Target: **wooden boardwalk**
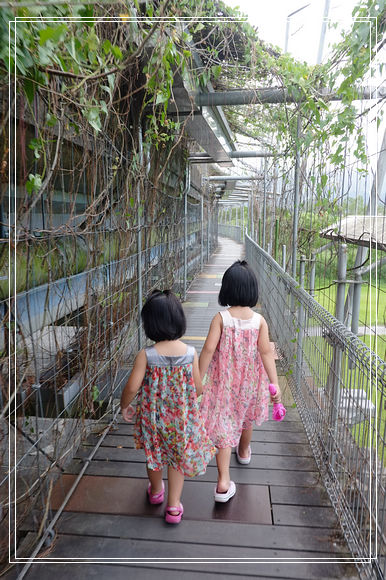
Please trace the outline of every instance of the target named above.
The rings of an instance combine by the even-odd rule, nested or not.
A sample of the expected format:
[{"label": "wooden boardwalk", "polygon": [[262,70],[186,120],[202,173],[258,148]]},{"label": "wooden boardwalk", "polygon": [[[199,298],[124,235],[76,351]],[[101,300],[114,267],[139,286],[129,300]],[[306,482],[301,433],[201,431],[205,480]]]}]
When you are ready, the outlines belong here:
[{"label": "wooden boardwalk", "polygon": [[[131,425],[119,420],[117,426],[105,438],[58,521],[56,539],[44,563],[32,565],[25,578],[44,580],[50,578],[75,580],[89,578],[125,580],[132,577],[137,580],[158,579],[208,580],[252,578],[308,579],[359,578],[341,534],[335,515],[321,482],[297,409],[290,408],[282,424],[270,421],[255,429],[252,445],[252,460],[249,466],[238,465],[233,453],[231,475],[237,486],[236,496],[226,504],[214,504],[213,491],[216,480],[216,468],[214,459],[203,476],[186,480],[182,500],[186,511],[180,526],[168,526],[163,519],[163,506],[151,506],[146,499],[147,483],[143,452],[134,449]],[[221,238],[219,247],[202,274],[193,282],[184,307],[189,321],[185,339],[200,351],[212,317],[218,311],[217,296],[223,272],[235,259],[240,258],[243,246]],[[53,510],[58,508],[99,437],[90,437],[54,489],[52,500]],[[14,569],[6,578],[17,578],[18,570]],[[56,564],[48,561],[54,558],[58,559]]]}]

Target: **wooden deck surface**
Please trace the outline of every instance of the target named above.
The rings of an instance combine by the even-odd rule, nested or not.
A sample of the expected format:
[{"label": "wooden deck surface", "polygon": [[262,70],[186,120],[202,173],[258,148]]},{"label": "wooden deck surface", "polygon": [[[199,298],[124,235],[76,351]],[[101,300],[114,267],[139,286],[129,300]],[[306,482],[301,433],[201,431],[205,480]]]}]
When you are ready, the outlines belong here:
[{"label": "wooden deck surface", "polygon": [[[250,466],[240,466],[232,454],[231,475],[237,486],[236,496],[226,504],[214,504],[213,497],[216,475],[215,460],[211,462],[204,476],[186,480],[182,497],[185,513],[181,525],[168,527],[163,518],[164,506],[151,506],[146,499],[147,483],[143,451],[134,449],[131,425],[119,420],[117,426],[107,435],[72,496],[58,522],[54,545],[41,564],[33,564],[25,578],[32,579],[121,579],[134,578],[138,580],[157,579],[209,580],[250,578],[308,579],[359,578],[341,533],[335,515],[322,484],[296,408],[290,408],[282,424],[270,421],[255,429],[252,444],[252,460]],[[233,261],[241,256],[242,245],[221,238],[219,248],[201,274],[193,283],[184,306],[188,321],[185,341],[200,351],[213,315],[218,311],[217,296],[223,272]],[[92,435],[53,490],[52,509],[57,509],[98,438]],[[20,567],[11,571],[6,578],[16,578]]]}]

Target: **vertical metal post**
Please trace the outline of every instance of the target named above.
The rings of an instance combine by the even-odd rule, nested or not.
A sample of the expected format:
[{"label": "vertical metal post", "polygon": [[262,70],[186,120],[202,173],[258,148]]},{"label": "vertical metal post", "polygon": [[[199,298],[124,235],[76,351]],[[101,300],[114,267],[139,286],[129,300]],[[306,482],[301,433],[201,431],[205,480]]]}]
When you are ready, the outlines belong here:
[{"label": "vertical metal post", "polygon": [[295,169],[294,182],[294,210],[293,221],[292,244],[292,277],[296,280],[297,244],[298,239],[299,201],[299,183],[300,161],[300,148],[299,143],[301,124],[300,114],[298,114],[297,121],[296,149]]},{"label": "vertical metal post", "polygon": [[283,244],[282,247],[282,267],[285,272],[286,269],[286,245]]},{"label": "vertical metal post", "polygon": [[274,250],[275,254],[274,256],[277,263],[278,261],[278,250],[279,232],[279,221],[277,218],[275,221],[275,229]]},{"label": "vertical metal post", "polygon": [[244,244],[245,240],[245,204],[243,204],[242,207],[242,241]]},{"label": "vertical metal post", "polygon": [[351,321],[351,332],[358,335],[359,323],[360,301],[361,296],[362,278],[361,274],[355,274],[355,282],[353,292],[352,320]]},{"label": "vertical metal post", "polygon": [[[141,312],[143,300],[142,270],[142,220],[141,189],[141,180],[138,180],[137,187],[137,280],[138,302],[137,324],[138,328],[137,332],[138,334],[138,351],[143,347],[142,329]],[[138,134],[139,160],[140,167],[143,167],[143,153],[142,130],[141,125],[139,125]]]},{"label": "vertical metal post", "polygon": [[315,295],[315,283],[316,263],[316,254],[317,253],[313,252],[311,254],[311,258],[310,263],[311,261],[310,275],[310,279],[309,284],[310,288],[309,289],[310,295],[314,297]]},{"label": "vertical metal post", "polygon": [[[342,360],[342,351],[339,345],[335,343],[333,357],[331,364],[331,370],[329,376],[332,386],[332,400],[331,423],[333,438],[331,442],[331,464],[334,469],[336,460],[336,447],[335,443],[338,429],[338,414],[340,403],[340,383]],[[339,248],[338,261],[338,269],[337,273],[338,277],[337,285],[336,306],[335,317],[342,322],[344,322],[344,313],[345,291],[347,268],[347,244],[341,244]]]},{"label": "vertical metal post", "polygon": [[341,244],[339,248],[338,259],[338,278],[337,285],[336,304],[335,317],[342,322],[344,322],[344,311],[345,291],[347,268],[347,244]]},{"label": "vertical metal post", "polygon": [[321,64],[322,60],[324,43],[328,17],[330,4],[330,0],[325,0],[324,15],[323,15],[321,31],[317,59],[317,64]]},{"label": "vertical metal post", "polygon": [[[263,191],[263,217],[262,238],[262,247],[265,251],[266,243],[266,207],[267,203],[266,198],[266,184],[267,162],[265,157],[264,159],[264,170]],[[259,227],[259,240],[260,238],[260,226]],[[260,220],[259,219],[259,223],[260,225]]]},{"label": "vertical metal post", "polygon": [[201,198],[201,242],[200,263],[200,267],[201,271],[203,270],[204,258],[204,207],[204,197],[202,193]]},{"label": "vertical metal post", "polygon": [[[304,322],[305,318],[304,313],[304,307],[302,301],[300,301],[298,312],[298,332],[296,354],[295,382],[295,387],[299,392],[300,388],[303,353]],[[304,288],[305,271],[305,267],[306,257],[302,254],[300,261],[300,284],[301,288]]]},{"label": "vertical metal post", "polygon": [[251,236],[254,241],[256,240],[255,234],[254,217],[254,203],[253,186],[251,186],[251,190],[250,209],[250,232]]},{"label": "vertical metal post", "polygon": [[188,207],[187,202],[188,192],[190,188],[190,164],[188,161],[186,171],[186,182],[184,192],[184,254],[183,277],[183,284],[182,301],[186,301],[187,283],[187,228],[188,224],[187,217],[188,219],[187,213],[188,213],[187,209]]},{"label": "vertical metal post", "polygon": [[210,254],[210,208],[209,201],[208,199],[207,210],[207,262],[209,262]]}]

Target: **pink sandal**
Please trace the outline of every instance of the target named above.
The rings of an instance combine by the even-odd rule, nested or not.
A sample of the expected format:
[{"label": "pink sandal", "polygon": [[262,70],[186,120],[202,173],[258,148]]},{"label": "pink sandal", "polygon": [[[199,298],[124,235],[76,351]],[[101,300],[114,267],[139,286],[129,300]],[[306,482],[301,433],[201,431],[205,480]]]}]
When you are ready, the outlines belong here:
[{"label": "pink sandal", "polygon": [[150,481],[148,485],[147,492],[148,498],[150,503],[154,505],[157,504],[161,504],[164,500],[164,484],[162,481],[162,490],[156,494],[152,494],[151,491],[151,485]]},{"label": "pink sandal", "polygon": [[[167,506],[165,513],[165,521],[170,524],[177,524],[181,522],[181,520],[183,513],[184,512],[182,503],[181,502],[179,507],[169,506]],[[176,514],[174,514],[170,512],[179,512]]]}]

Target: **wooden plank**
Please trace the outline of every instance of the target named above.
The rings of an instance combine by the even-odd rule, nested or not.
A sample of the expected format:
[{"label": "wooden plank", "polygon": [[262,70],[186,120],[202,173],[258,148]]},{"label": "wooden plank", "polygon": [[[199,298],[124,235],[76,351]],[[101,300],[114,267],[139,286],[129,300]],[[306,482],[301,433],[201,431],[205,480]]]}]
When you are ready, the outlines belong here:
[{"label": "wooden plank", "polygon": [[305,487],[294,487],[272,486],[270,488],[271,500],[272,504],[289,504],[298,506],[311,505],[330,506],[331,504],[326,490],[321,484],[316,487],[309,488]]},{"label": "wooden plank", "polygon": [[[290,534],[284,526],[262,525],[257,524],[252,527],[248,524],[229,522],[225,526],[217,521],[211,521],[201,522],[184,518],[183,526],[168,528],[168,540],[173,541],[182,541],[190,543],[212,544],[214,537],[217,543],[223,546],[259,547],[265,549],[275,548],[279,547],[286,550],[320,552],[330,551],[343,554],[347,554],[347,547],[342,537],[335,536],[332,544],[331,530],[311,527],[292,527]],[[83,514],[72,512],[65,512],[59,521],[57,532],[69,534],[156,540],[161,541],[165,539],[165,526],[162,518],[158,517],[143,518],[139,517],[122,515],[106,515],[102,517],[98,514]]]},{"label": "wooden plank", "polygon": [[[279,431],[275,430],[271,431],[267,431],[255,429],[252,436],[252,441],[271,442],[298,443],[309,443],[305,432],[297,432]],[[118,429],[115,430],[115,433],[119,432],[120,435],[131,435],[133,432],[133,425],[125,423],[119,425]]]},{"label": "wooden plank", "polygon": [[[135,577],[134,567],[139,564],[142,569],[147,559],[146,567],[161,570],[173,568],[182,572],[189,571],[201,572],[206,575],[209,570],[222,575],[224,571],[229,574],[234,574],[240,578],[255,577],[275,578],[279,577],[298,580],[305,579],[321,580],[326,578],[357,579],[358,575],[353,565],[338,562],[336,554],[324,553],[297,552],[296,556],[302,560],[288,565],[287,561],[294,557],[294,552],[277,549],[263,550],[254,548],[234,547],[230,551],[229,547],[213,545],[191,544],[177,541],[171,542],[166,539],[169,529],[165,523],[165,540],[161,542],[115,538],[90,537],[73,535],[61,535],[57,540],[48,558],[68,558],[70,553],[72,559],[82,558],[96,561],[102,557],[104,561],[115,558],[117,562],[130,562],[131,557],[139,560],[138,564],[129,563]],[[194,564],[188,561],[193,558],[198,558]],[[148,558],[154,558],[156,562],[150,563]],[[246,559],[241,564],[239,558]],[[224,560],[219,563],[212,560]],[[258,561],[259,558],[268,562]],[[166,558],[166,563],[160,560]],[[209,563],[206,559],[212,559]]]},{"label": "wooden plank", "polygon": [[[240,469],[231,467],[231,477],[237,483],[261,485],[305,486],[316,486],[320,479],[319,472],[309,472],[288,470],[262,469]],[[128,477],[143,478],[145,475],[145,465],[141,463],[107,461],[92,461],[87,470],[87,475],[105,475],[116,477],[123,476]],[[215,483],[217,480],[217,467],[209,465],[205,474],[198,478],[203,481],[209,481]],[[66,473],[72,474],[79,473],[83,463],[80,459],[75,461],[66,468]]]},{"label": "wooden plank", "polygon": [[[298,428],[302,424],[298,410],[295,408],[288,408],[285,418],[282,422],[277,422],[270,420],[264,423],[260,427],[255,426],[254,430],[264,430],[265,426],[269,425],[269,430],[279,430],[286,427],[287,423],[294,421],[299,423]],[[121,415],[119,413],[117,420],[117,425],[130,425],[124,421]],[[112,417],[111,415],[107,415],[106,420],[106,425]],[[270,412],[269,416],[271,417],[272,413]],[[270,410],[272,411],[272,406]],[[302,429],[304,432],[304,427]]]},{"label": "wooden plank", "polygon": [[[313,456],[311,448],[307,445],[294,443],[278,443],[252,442],[251,447],[253,454],[262,455],[277,455],[303,457],[311,457]],[[121,436],[118,434],[107,435],[101,446],[103,448],[120,446],[128,450],[134,450],[134,441],[132,436]],[[83,446],[82,448],[87,449],[90,453],[91,448],[96,444],[99,438],[96,436],[91,435]],[[135,457],[143,451],[135,450]],[[134,453],[132,457],[134,458]]]},{"label": "wooden plank", "polygon": [[[29,580],[59,580],[68,580],[69,576],[73,580],[97,579],[98,580],[127,580],[132,577],[136,580],[154,580],[156,575],[157,580],[200,580],[219,580],[219,574],[192,570],[185,570],[182,577],[181,571],[171,568],[157,569],[156,574],[154,568],[148,567],[148,568],[137,565],[133,566],[129,564],[77,564],[72,562],[66,565],[51,564],[45,560],[44,566],[37,564],[33,565],[28,573]],[[221,573],[221,579],[228,580],[240,580],[240,575],[228,574],[224,572]]]},{"label": "wooden plank", "polygon": [[335,528],[339,525],[334,511],[332,507],[309,506],[273,505],[272,507],[274,524],[279,525],[294,526],[321,527],[328,527]]},{"label": "wooden plank", "polygon": [[[154,506],[148,502],[146,491],[148,484],[147,480],[123,477],[99,477],[84,475],[64,509],[68,511],[107,514],[147,515],[162,514],[165,508],[163,504]],[[183,500],[186,518],[202,521],[214,520],[266,524],[272,524],[268,487],[252,485],[238,485],[237,492],[232,500],[224,504],[216,504],[213,499],[214,485],[210,483],[200,482],[187,482],[183,491]],[[64,475],[56,484],[52,493],[51,504],[51,509],[56,510],[61,506],[64,498],[73,484],[75,475]]]},{"label": "wooden plank", "polygon": [[[243,469],[259,468],[274,469],[287,469],[307,471],[316,471],[317,467],[315,461],[310,457],[283,456],[279,455],[262,455],[252,454],[251,463],[247,466],[243,466],[238,463],[235,453],[232,453],[231,460],[231,466]],[[94,457],[95,460],[104,461],[104,460],[128,462],[132,461],[137,462],[144,462],[144,454],[142,450],[131,449],[127,449],[121,446],[115,447],[100,447]],[[90,448],[80,448],[75,457],[82,458],[86,458],[90,452]],[[210,464],[215,466],[215,457]]]}]

